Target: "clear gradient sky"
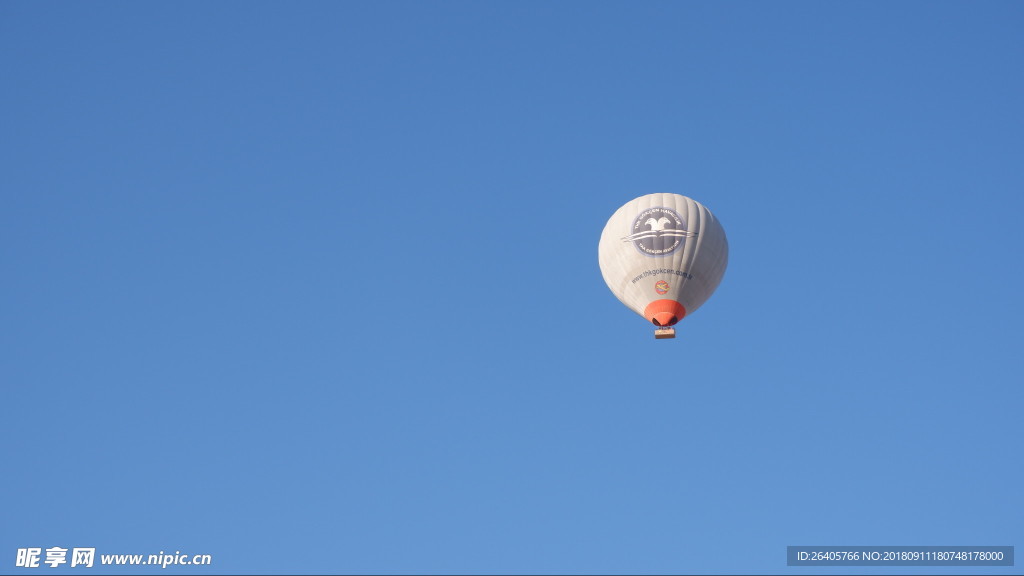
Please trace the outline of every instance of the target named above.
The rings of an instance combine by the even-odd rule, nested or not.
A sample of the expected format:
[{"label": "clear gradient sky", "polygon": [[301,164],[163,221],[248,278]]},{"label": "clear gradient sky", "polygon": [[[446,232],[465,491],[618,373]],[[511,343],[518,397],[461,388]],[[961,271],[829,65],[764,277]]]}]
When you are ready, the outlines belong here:
[{"label": "clear gradient sky", "polygon": [[[784,565],[787,545],[1007,545],[1024,546],[1022,229],[1024,206],[1024,3],[1004,2],[2,2],[0,6],[0,484],[0,573],[34,574],[119,572],[112,568],[15,568],[18,547],[96,547],[98,554],[210,553],[211,567],[141,568],[146,573],[830,573]],[[597,267],[597,242],[606,220],[623,202],[653,191],[685,194],[709,206],[727,230],[732,258],[719,291],[666,342],[611,295]],[[1015,568],[900,568],[902,574],[1021,573]],[[842,574],[894,570],[843,568]]]}]

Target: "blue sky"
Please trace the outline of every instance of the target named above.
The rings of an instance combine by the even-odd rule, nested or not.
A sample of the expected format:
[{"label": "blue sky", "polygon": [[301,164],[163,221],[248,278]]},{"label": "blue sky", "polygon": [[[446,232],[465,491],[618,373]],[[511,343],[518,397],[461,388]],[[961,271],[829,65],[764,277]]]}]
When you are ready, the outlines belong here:
[{"label": "blue sky", "polygon": [[[0,554],[4,573],[60,573],[62,569],[13,567],[18,547],[95,547],[98,554],[210,553],[211,567],[147,568],[149,573],[830,573],[784,565],[788,545],[1023,545],[1021,257],[1024,171],[1024,6],[1018,2],[561,2],[49,3],[0,3],[0,265],[0,379],[3,383]],[[707,205],[723,223],[730,241],[730,266],[717,293],[666,342],[608,292],[597,267],[597,242],[608,216],[633,197],[653,192],[683,193]],[[900,573],[1013,573],[1016,568],[900,568]],[[842,568],[833,573],[891,573],[890,569]]]}]

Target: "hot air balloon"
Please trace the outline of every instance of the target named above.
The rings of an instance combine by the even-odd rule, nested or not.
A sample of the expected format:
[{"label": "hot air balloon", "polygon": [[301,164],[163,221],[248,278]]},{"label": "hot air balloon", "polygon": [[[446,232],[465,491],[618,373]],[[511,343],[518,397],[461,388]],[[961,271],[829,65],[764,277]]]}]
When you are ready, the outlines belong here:
[{"label": "hot air balloon", "polygon": [[656,326],[655,338],[675,338],[674,325],[705,303],[720,283],[727,265],[728,245],[724,229],[708,209],[699,203],[682,195],[667,193],[656,193],[639,197],[620,207],[610,218],[603,231],[598,248],[600,269],[607,285],[621,302]]}]

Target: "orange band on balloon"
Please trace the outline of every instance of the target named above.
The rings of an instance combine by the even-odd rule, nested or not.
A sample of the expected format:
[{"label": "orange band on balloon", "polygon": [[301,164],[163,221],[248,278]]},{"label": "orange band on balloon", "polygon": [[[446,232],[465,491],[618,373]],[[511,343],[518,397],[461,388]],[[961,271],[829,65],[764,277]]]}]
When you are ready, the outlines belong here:
[{"label": "orange band on balloon", "polygon": [[675,324],[685,316],[686,312],[685,308],[677,301],[668,299],[660,299],[652,302],[644,309],[644,317],[657,326],[670,326]]}]

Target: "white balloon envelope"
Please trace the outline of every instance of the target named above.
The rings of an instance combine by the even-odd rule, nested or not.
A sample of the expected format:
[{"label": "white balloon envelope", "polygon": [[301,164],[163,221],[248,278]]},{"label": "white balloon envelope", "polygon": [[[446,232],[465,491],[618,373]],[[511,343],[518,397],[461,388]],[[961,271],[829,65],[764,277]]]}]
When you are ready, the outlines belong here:
[{"label": "white balloon envelope", "polygon": [[657,338],[674,338],[672,326],[706,302],[722,280],[728,262],[728,245],[724,229],[708,209],[699,203],[682,195],[667,193],[656,193],[639,197],[620,207],[610,218],[603,231],[599,245],[599,263],[605,282],[620,301],[658,327],[655,333]]}]

